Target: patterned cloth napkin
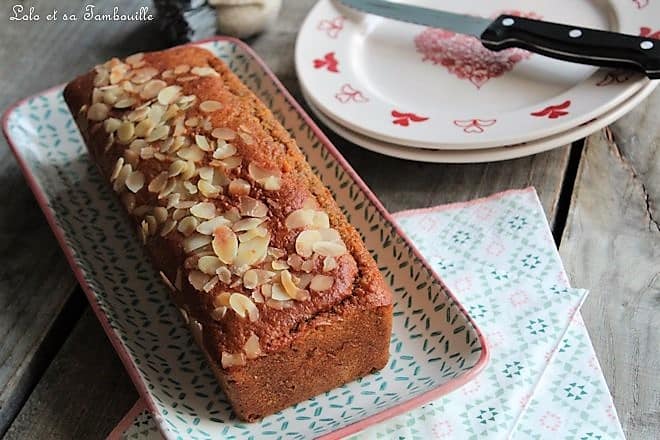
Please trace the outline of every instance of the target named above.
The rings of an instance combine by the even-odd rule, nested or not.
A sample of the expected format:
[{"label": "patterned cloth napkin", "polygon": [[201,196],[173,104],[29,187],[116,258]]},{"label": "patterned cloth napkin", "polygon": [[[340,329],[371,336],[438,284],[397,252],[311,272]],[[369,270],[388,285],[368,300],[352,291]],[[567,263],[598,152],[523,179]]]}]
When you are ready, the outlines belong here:
[{"label": "patterned cloth napkin", "polygon": [[[491,350],[490,363],[478,377],[454,392],[430,404],[362,431],[351,439],[474,439],[478,438],[549,439],[619,439],[624,438],[609,392],[578,309],[587,293],[583,290],[570,288],[541,206],[533,188],[496,194],[485,199],[396,214],[397,220],[426,258],[467,308],[485,334]],[[140,413],[123,435],[130,438],[159,438],[153,422],[146,413]]]}]

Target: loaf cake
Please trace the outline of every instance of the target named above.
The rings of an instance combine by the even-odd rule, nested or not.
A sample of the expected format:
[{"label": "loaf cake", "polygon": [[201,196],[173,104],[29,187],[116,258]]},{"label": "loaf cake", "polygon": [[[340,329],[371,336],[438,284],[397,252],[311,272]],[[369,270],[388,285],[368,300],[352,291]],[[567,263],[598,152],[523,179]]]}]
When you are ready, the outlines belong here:
[{"label": "loaf cake", "polygon": [[259,99],[214,54],[193,45],[158,52],[132,55],[123,60],[113,59],[69,83],[63,93],[95,163],[120,199],[154,265],[171,291],[172,297],[206,357],[237,416],[250,422],[382,368],[387,364],[392,314],[392,297],[372,257],[323,184],[313,172],[295,142]]}]

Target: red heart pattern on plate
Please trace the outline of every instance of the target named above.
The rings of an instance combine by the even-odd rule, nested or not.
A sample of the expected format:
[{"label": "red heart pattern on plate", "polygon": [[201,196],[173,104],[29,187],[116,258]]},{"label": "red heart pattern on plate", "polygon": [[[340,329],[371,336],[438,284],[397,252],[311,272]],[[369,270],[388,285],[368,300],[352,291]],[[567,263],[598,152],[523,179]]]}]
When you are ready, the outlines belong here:
[{"label": "red heart pattern on plate", "polygon": [[[445,68],[452,74],[461,79],[467,79],[479,89],[491,79],[501,76],[512,69],[519,62],[530,57],[531,53],[522,49],[514,48],[494,52],[484,48],[478,39],[474,37],[456,33],[443,29],[427,28],[415,37],[414,41],[417,51],[423,55],[422,61],[430,61]],[[519,11],[504,11],[503,14],[513,15],[538,19],[542,17],[534,13],[523,13]]]}]

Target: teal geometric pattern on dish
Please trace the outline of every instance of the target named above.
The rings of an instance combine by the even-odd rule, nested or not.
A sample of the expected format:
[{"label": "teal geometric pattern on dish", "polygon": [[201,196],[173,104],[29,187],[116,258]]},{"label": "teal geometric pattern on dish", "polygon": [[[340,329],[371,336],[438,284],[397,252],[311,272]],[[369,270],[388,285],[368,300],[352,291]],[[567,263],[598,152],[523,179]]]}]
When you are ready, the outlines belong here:
[{"label": "teal geometric pattern on dish", "polygon": [[[578,312],[569,325],[530,400],[511,436],[514,440],[535,439],[624,439],[608,389],[598,365],[593,348]],[[456,280],[481,265],[490,265],[500,272],[514,272],[519,265],[494,243],[511,240],[529,242],[537,249],[542,249],[547,268],[540,282],[551,286],[547,295],[565,295],[569,286],[541,206],[532,188],[498,195],[466,205],[448,205],[431,211],[398,217],[408,234],[415,235],[416,230],[441,228],[460,217],[468,223],[482,221],[481,227],[501,217],[511,217],[525,212],[524,228],[514,227],[516,233],[511,237],[509,230],[492,227],[484,227],[488,252],[483,252],[477,264],[472,258],[467,261],[461,252],[450,252],[450,259],[457,263],[435,260],[439,272],[447,278],[451,273]],[[384,422],[361,434],[360,438],[455,439],[461,438],[441,406],[434,403]],[[463,406],[473,399],[478,390],[473,387],[474,382],[439,401],[456,401]],[[479,424],[491,422],[490,418],[500,418],[502,406],[480,408],[473,421]],[[128,438],[144,440],[160,438],[152,421],[151,435],[139,435],[141,424],[138,419],[125,433]],[[525,365],[514,361],[505,367],[504,377],[524,375]],[[471,315],[478,323],[490,311],[483,303],[470,308]],[[590,384],[580,389],[586,394],[569,393],[573,382],[578,386]],[[488,333],[491,343],[499,341],[500,333]],[[533,277],[536,267],[522,272]],[[140,417],[150,417],[144,411]],[[480,377],[489,374],[487,369]]]},{"label": "teal geometric pattern on dish", "polygon": [[395,293],[395,313],[390,362],[384,370],[321,395],[255,423],[247,424],[235,420],[204,358],[193,343],[168,295],[167,289],[149,264],[117,202],[90,162],[76,127],[63,101],[60,88],[39,95],[17,106],[9,117],[8,133],[44,197],[64,241],[89,288],[90,300],[107,320],[117,347],[127,353],[128,366],[151,405],[161,430],[169,438],[205,439],[209,438],[304,439],[332,432],[460,378],[474,367],[483,356],[477,329],[424,265],[342,165],[334,157],[255,59],[237,44],[227,40],[201,44],[219,55],[274,112],[296,139],[315,171],[334,194],[351,222],[358,229]]}]

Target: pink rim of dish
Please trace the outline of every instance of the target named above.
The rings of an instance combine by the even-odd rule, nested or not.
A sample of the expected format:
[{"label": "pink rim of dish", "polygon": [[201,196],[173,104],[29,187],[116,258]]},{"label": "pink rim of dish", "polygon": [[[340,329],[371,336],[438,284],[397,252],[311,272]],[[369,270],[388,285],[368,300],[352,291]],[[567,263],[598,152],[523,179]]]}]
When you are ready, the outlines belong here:
[{"label": "pink rim of dish", "polygon": [[[187,44],[196,45],[216,41],[226,41],[237,45],[254,59],[275,84],[286,100],[303,119],[335,159],[365,194],[372,203],[412,250],[415,256],[443,288],[452,302],[459,308],[473,327],[476,333],[482,348],[480,358],[472,368],[461,376],[413,398],[322,436],[317,440],[336,440],[360,431],[372,425],[428,403],[458,388],[476,377],[487,364],[490,354],[484,335],[465,309],[398,225],[393,217],[340,153],[292,96],[266,64],[246,43],[232,37],[218,36]],[[62,231],[57,224],[45,196],[10,136],[8,128],[9,117],[15,108],[36,96],[64,86],[58,85],[18,101],[9,107],[4,113],[2,119],[3,132],[24,176],[61,248],[75,276],[88,299],[91,307],[137,389],[146,407],[154,417],[163,437],[168,438],[166,425],[157,415],[156,406],[129,355],[119,339],[112,329],[107,317],[101,310],[91,289],[76,262],[71,249],[67,245]],[[139,401],[122,420],[120,424],[130,415],[138,415]],[[116,428],[110,435],[115,434]]]}]

